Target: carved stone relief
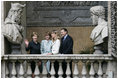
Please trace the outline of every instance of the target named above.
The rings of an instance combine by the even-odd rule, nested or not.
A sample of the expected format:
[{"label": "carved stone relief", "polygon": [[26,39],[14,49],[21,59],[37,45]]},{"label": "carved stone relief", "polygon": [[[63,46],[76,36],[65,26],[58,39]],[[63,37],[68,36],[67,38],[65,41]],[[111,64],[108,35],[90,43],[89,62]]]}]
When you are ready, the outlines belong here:
[{"label": "carved stone relief", "polygon": [[86,26],[90,26],[92,25],[92,21],[90,17],[90,13],[89,11],[90,7],[97,5],[103,5],[107,11],[107,2],[95,1],[37,1],[31,2],[33,1],[28,1],[27,4],[27,26],[81,26],[79,25]]}]

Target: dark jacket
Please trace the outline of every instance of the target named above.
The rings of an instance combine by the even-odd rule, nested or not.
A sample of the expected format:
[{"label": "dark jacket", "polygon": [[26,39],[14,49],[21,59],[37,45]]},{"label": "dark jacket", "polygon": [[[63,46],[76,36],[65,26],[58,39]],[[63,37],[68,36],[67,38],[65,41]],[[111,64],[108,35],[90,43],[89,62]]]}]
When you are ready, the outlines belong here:
[{"label": "dark jacket", "polygon": [[29,44],[27,48],[26,46],[26,51],[29,51],[30,49],[30,54],[41,54],[40,49],[40,43],[38,41],[37,45],[34,41],[33,41],[29,42]]},{"label": "dark jacket", "polygon": [[63,41],[64,37],[61,39],[61,42],[60,51],[58,51],[62,54],[73,54],[73,40],[71,36],[67,35],[66,39]]}]

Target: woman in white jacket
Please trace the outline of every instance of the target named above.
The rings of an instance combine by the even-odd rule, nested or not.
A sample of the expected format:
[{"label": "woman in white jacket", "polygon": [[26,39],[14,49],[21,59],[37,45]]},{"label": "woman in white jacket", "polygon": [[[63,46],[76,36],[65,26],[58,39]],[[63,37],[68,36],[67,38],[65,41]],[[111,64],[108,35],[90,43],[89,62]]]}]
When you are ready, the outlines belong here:
[{"label": "woman in white jacket", "polygon": [[48,53],[48,55],[55,55],[59,53],[60,43],[58,32],[55,30],[53,30],[51,34],[52,38],[52,48],[51,53]]},{"label": "woman in white jacket", "polygon": [[[51,51],[53,52],[49,53],[47,54],[49,55],[54,55],[59,54],[60,43],[59,36],[58,32],[55,30],[53,30],[51,34],[52,38],[52,50]],[[55,73],[56,71],[55,76],[57,79],[58,75],[59,64],[57,60],[54,62]]]}]

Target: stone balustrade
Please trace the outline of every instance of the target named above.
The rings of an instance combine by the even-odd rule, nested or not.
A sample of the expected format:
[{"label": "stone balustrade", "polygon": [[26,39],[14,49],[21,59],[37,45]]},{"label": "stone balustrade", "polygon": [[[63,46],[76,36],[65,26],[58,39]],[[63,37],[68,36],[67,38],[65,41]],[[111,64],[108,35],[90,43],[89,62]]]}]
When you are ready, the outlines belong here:
[{"label": "stone balustrade", "polygon": [[[16,54],[14,55],[10,54],[8,55],[4,55],[1,57],[2,63],[3,64],[5,65],[2,65],[2,70],[0,71],[5,73],[1,75],[3,76],[1,77],[6,78],[10,78],[8,77],[12,78],[16,77],[23,78],[31,78],[31,74],[32,74],[30,65],[30,61],[34,60],[36,63],[35,71],[34,73],[36,78],[46,78],[47,76],[47,74],[46,65],[45,65],[47,60],[50,60],[51,64],[51,71],[50,69],[51,78],[53,78],[55,77],[54,74],[55,76],[54,63],[56,59],[59,63],[59,69],[58,74],[60,79],[61,78],[63,73],[62,67],[62,63],[60,63],[64,60],[66,60],[67,64],[67,68],[66,72],[67,78],[69,78],[71,73],[69,62],[72,60],[73,64],[73,78],[88,78],[92,77],[91,78],[95,77],[99,78],[104,77],[109,77],[109,62],[110,62],[114,59],[110,56],[112,55],[106,54],[70,54],[62,55],[64,54],[52,55],[47,55],[31,54],[21,54],[23,55]],[[40,59],[44,64],[42,73],[41,74],[38,68],[38,63],[37,63]],[[10,70],[8,65],[9,61],[12,65],[11,70]],[[16,69],[16,63],[19,64],[19,68],[18,68],[19,70]],[[81,63],[81,67],[80,69],[80,65],[77,64],[80,63]],[[15,76],[18,75],[20,76]]]}]

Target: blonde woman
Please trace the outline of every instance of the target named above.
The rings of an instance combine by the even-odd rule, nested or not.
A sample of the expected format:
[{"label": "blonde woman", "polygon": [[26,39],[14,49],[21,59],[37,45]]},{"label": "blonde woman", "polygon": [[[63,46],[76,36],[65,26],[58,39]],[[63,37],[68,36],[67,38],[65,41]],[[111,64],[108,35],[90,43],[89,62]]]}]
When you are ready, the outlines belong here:
[{"label": "blonde woman", "polygon": [[[58,31],[54,30],[53,30],[51,34],[52,38],[52,48],[51,53],[46,54],[48,55],[54,55],[59,54],[60,44],[59,36]],[[56,79],[58,77],[58,73],[59,65],[58,61],[55,61],[54,63],[55,75]]]},{"label": "blonde woman", "polygon": [[60,43],[58,31],[54,30],[53,30],[51,34],[52,40],[52,48],[51,53],[46,54],[49,55],[53,55],[51,54],[55,55],[59,53]]}]

